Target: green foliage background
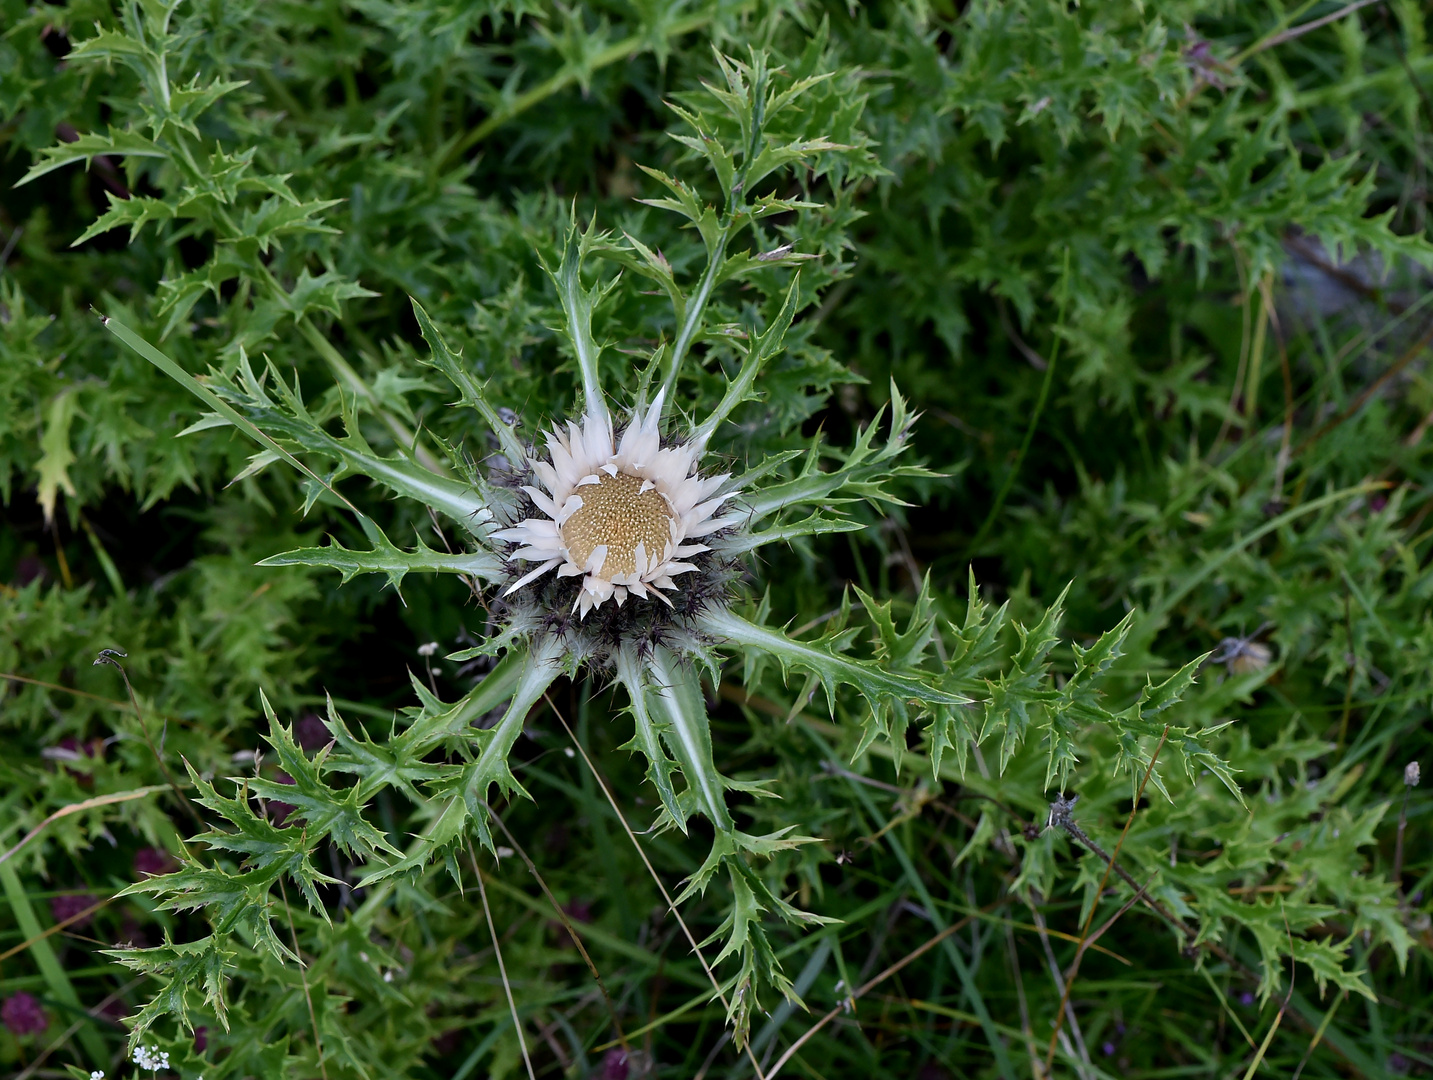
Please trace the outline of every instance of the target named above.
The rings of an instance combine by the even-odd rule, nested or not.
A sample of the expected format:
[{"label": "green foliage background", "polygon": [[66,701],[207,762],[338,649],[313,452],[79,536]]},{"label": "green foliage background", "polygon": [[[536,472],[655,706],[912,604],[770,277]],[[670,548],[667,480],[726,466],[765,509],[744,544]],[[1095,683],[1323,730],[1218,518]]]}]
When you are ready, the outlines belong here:
[{"label": "green foliage background", "polygon": [[[350,408],[375,448],[483,455],[482,437],[431,368],[408,297],[418,300],[528,436],[573,408],[577,379],[552,282],[571,214],[660,251],[683,282],[699,274],[701,245],[647,200],[668,194],[643,167],[683,176],[714,200],[673,104],[698,112],[720,52],[744,61],[761,49],[784,77],[831,74],[803,99],[793,138],[826,138],[776,193],[816,203],[755,226],[751,249],[802,255],[797,319],[723,455],[754,464],[823,432],[845,447],[902,392],[916,411],[915,452],[940,477],[907,476],[902,507],[852,507],[863,529],[765,549],[750,590],[797,633],[816,634],[852,587],[871,597],[854,624],[891,660],[894,618],[939,617],[931,669],[972,665],[974,708],[946,751],[914,731],[856,755],[869,705],[842,691],[830,719],[772,664],[733,664],[711,691],[717,766],[781,797],[739,807],[744,828],[820,836],[762,870],[775,889],[833,925],[769,932],[809,1013],[769,997],[751,1020],[751,1053],[764,1075],[805,1030],[886,967],[955,928],[805,1041],[781,1072],[823,1077],[1040,1076],[1081,927],[1119,917],[1080,962],[1051,1068],[1075,1076],[1422,1075],[1433,1071],[1430,799],[1404,782],[1410,761],[1430,768],[1430,483],[1426,208],[1433,78],[1426,11],[1410,0],[1370,4],[801,2],[772,0],[389,0],[0,3],[0,673],[0,850],[82,800],[160,789],[58,818],[0,866],[0,997],[34,994],[49,1017],[45,1032],[0,1035],[0,1069],[28,1077],[71,1066],[127,1074],[124,1019],[142,1012],[181,1077],[506,1076],[526,1071],[505,982],[536,1073],[602,1077],[750,1075],[707,979],[618,818],[549,707],[533,710],[512,767],[534,797],[497,810],[584,944],[600,988],[524,858],[473,856],[360,890],[366,842],[320,849],[316,908],[276,874],[271,927],[303,964],[244,940],[188,992],[155,952],[123,964],[107,948],[198,941],[207,915],[122,890],[221,816],[286,777],[318,800],[325,694],[352,728],[382,743],[398,710],[467,693],[483,668],[441,659],[487,634],[488,616],[457,581],[409,575],[399,596],[380,579],[257,562],[325,537],[366,547],[353,518],[262,459],[229,428],[198,426],[200,403],[104,331],[95,311],[119,317],[194,373],[235,374],[245,356],[270,360],[326,422]],[[658,803],[604,681],[581,676],[552,695],[635,830],[652,823]],[[595,312],[615,384],[675,328],[652,281],[629,268]],[[716,324],[770,326],[793,278],[779,258],[713,300]],[[435,518],[358,484],[343,488],[392,537],[443,545]],[[639,839],[670,891],[703,862],[697,825]],[[425,825],[422,805],[383,791],[366,815],[395,850]],[[1107,721],[1216,648],[1191,687],[1139,727]],[[1148,904],[1069,830],[1044,827],[1058,793],[1079,794],[1072,821],[1147,890]],[[716,401],[733,353],[709,340],[682,407]],[[717,887],[681,906],[698,940],[720,929],[729,901]],[[169,792],[187,762],[200,782],[248,776],[192,808]],[[56,899],[84,892],[97,911],[59,928]],[[101,648],[121,648],[138,715],[116,670],[91,663]]]}]

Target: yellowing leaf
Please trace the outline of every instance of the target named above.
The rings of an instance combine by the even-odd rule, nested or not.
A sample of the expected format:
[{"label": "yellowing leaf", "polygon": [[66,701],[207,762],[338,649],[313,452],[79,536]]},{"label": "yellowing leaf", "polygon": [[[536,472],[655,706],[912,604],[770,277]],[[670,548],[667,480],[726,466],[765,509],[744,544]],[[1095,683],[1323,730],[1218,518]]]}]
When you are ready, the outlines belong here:
[{"label": "yellowing leaf", "polygon": [[67,469],[76,461],[69,442],[69,430],[76,411],[74,388],[67,388],[50,400],[44,408],[43,430],[40,441],[41,457],[36,467],[39,474],[38,497],[47,524],[51,521],[58,492],[62,490],[72,498],[77,494]]}]

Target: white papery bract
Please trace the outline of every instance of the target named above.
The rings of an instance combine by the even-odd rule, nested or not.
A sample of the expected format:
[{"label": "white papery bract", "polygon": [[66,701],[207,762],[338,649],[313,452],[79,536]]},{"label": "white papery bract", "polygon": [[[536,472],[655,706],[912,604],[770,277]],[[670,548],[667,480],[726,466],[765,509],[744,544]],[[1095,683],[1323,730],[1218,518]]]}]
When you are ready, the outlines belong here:
[{"label": "white papery bract", "polygon": [[661,590],[676,590],[678,576],[699,570],[686,559],[710,549],[699,540],[736,523],[738,518],[718,514],[735,491],[722,491],[730,474],[703,477],[697,472],[703,448],[696,440],[664,447],[658,430],[664,396],[660,393],[645,413],[634,411],[631,423],[617,439],[605,409],[590,402],[582,423],[569,422],[565,431],[557,425],[547,433],[547,460],[535,457],[528,461],[540,486],[524,486],[539,513],[493,534],[496,539],[519,545],[509,559],[539,564],[506,589],[508,595],[554,569],[559,577],[583,576],[573,609],[583,615],[610,599],[620,606],[632,595],[670,602]]}]

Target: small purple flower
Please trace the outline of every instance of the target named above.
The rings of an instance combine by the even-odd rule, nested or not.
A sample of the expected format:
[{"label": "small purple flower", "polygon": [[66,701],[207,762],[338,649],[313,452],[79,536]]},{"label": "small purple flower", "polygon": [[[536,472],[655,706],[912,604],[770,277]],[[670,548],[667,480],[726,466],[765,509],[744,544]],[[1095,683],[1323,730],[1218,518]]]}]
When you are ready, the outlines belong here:
[{"label": "small purple flower", "polygon": [[[276,826],[283,827],[287,819],[296,809],[294,805],[281,800],[269,799],[266,804],[267,814]],[[283,770],[275,770],[275,780],[279,783],[285,785],[295,785],[295,780]]]},{"label": "small purple flower", "polygon": [[[120,947],[133,948],[146,948],[150,946],[148,937],[133,911],[126,911],[124,915],[118,935],[114,939],[114,943]],[[120,999],[116,999],[116,1003],[122,1003]]]},{"label": "small purple flower", "polygon": [[1254,996],[1250,991],[1245,991],[1240,995],[1239,1000],[1240,1004],[1245,1007],[1251,1007],[1254,1003]]},{"label": "small purple flower", "polygon": [[627,1051],[615,1048],[608,1051],[604,1056],[601,1074],[602,1080],[628,1080],[629,1072],[629,1056]]},{"label": "small purple flower", "polygon": [[14,1036],[19,1037],[42,1032],[48,1027],[48,1021],[37,999],[26,992],[18,992],[0,1004],[0,1019]]},{"label": "small purple flower", "polygon": [[206,1051],[208,1043],[207,1034],[207,1026],[200,1025],[194,1028],[194,1051],[198,1054],[202,1054]]},{"label": "small purple flower", "polygon": [[133,863],[133,869],[137,875],[154,876],[168,873],[173,867],[173,861],[169,854],[157,848],[147,847],[136,852]]},{"label": "small purple flower", "polygon": [[17,588],[23,588],[39,578],[42,582],[50,577],[45,565],[40,559],[33,556],[24,556],[17,562],[12,581]]},{"label": "small purple flower", "polygon": [[[52,916],[57,923],[65,923],[94,905],[94,897],[86,892],[54,896],[50,901]],[[90,924],[93,920],[93,912],[68,923],[71,928],[80,929]]]},{"label": "small purple flower", "polygon": [[43,749],[41,753],[47,759],[60,762],[60,767],[83,784],[87,784],[92,781],[94,769],[91,763],[96,759],[103,760],[105,756],[105,744],[103,739],[97,738],[82,742],[76,736],[67,736],[54,746]]},{"label": "small purple flower", "polygon": [[592,910],[590,902],[582,899],[575,899],[564,905],[562,910],[575,922],[586,923],[592,922]]},{"label": "small purple flower", "polygon": [[295,722],[293,732],[296,741],[303,750],[312,753],[333,741],[333,737],[323,720],[315,713],[306,713]]},{"label": "small purple flower", "polygon": [[1115,1043],[1107,1041],[1102,1044],[1101,1050],[1105,1056],[1113,1056],[1116,1051]]},{"label": "small purple flower", "polygon": [[100,1006],[99,1010],[100,1014],[110,1019],[118,1025],[132,1013],[128,1004],[121,999],[116,999]]},{"label": "small purple flower", "polygon": [[442,1032],[431,1040],[430,1045],[432,1052],[441,1059],[450,1058],[457,1050],[466,1032],[465,1028],[460,1027],[450,1029]]}]

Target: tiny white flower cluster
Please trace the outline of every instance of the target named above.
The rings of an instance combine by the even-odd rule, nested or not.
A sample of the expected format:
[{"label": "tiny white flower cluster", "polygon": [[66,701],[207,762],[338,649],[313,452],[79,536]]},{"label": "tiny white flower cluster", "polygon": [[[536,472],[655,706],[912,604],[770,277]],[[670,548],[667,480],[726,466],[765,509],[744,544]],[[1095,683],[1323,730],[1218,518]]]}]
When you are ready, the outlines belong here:
[{"label": "tiny white flower cluster", "polygon": [[170,1065],[168,1052],[161,1051],[158,1046],[145,1047],[141,1044],[134,1052],[132,1060],[140,1068],[152,1071],[168,1070]]},{"label": "tiny white flower cluster", "polygon": [[93,1070],[89,1076],[89,1080],[105,1080],[105,1072],[102,1070]]}]

